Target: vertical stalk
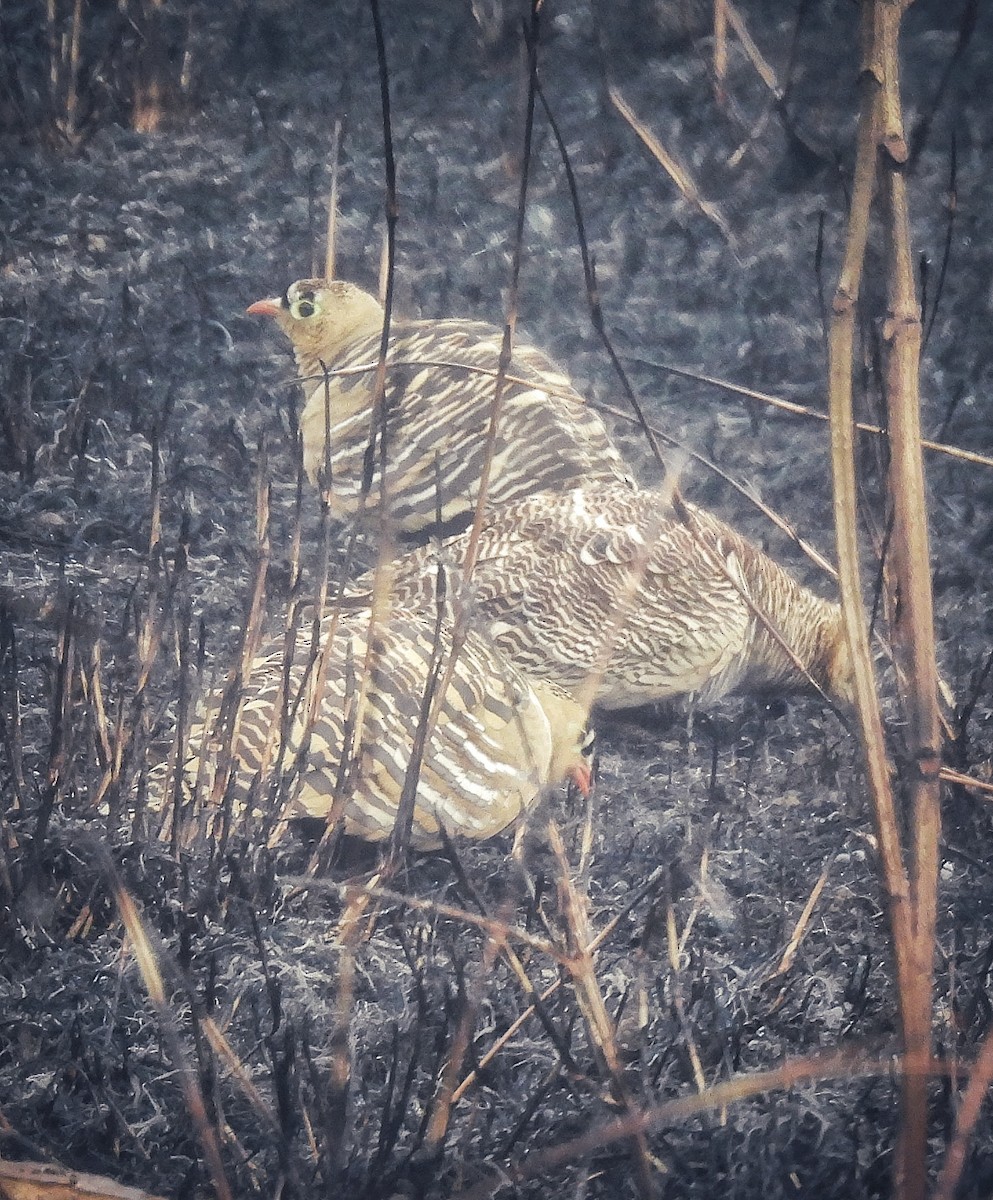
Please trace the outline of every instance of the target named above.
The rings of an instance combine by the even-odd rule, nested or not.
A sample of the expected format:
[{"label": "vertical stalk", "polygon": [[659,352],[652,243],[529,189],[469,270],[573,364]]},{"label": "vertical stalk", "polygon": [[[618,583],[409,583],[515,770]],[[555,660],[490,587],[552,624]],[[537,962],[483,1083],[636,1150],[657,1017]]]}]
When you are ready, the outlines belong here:
[{"label": "vertical stalk", "polygon": [[863,608],[859,555],[852,385],[857,302],[860,293],[876,173],[876,99],[882,79],[874,55],[872,0],[863,4],[862,26],[861,101],[855,166],[844,259],[833,301],[828,343],[831,452],[839,582],[846,634],[852,658],[857,711],[870,790],[873,799],[884,878],[889,898],[899,982],[907,979],[907,964],[902,956],[910,932],[908,883],[903,867],[899,831],[873,671],[868,629]]},{"label": "vertical stalk", "polygon": [[[828,340],[832,465],[840,585],[846,632],[854,666],[856,702],[892,926],[904,1051],[900,1128],[895,1160],[895,1193],[903,1200],[923,1200],[926,1191],[927,1075],[931,1052],[931,1007],[938,851],[938,721],[929,548],[920,437],[918,378],[921,332],[911,256],[897,50],[899,25],[907,0],[863,0],[861,24],[861,103],[855,172],[844,260],[834,300]],[[892,584],[899,596],[898,619],[893,631],[903,675],[910,758],[908,789],[913,807],[907,876],[862,603],[858,553],[852,388],[855,317],[869,232],[870,211],[879,167],[882,172],[889,263],[886,320],[883,331],[886,358],[884,380],[891,445],[889,498],[893,507]]]},{"label": "vertical stalk", "polygon": [[898,1186],[904,1197],[924,1197],[927,1126],[927,1086],[932,1046],[931,1030],[940,828],[940,740],[928,522],[921,444],[919,377],[922,330],[914,274],[905,168],[908,152],[904,136],[899,91],[898,44],[900,22],[906,3],[877,2],[877,33],[882,59],[884,85],[881,93],[880,164],[887,210],[887,315],[883,330],[885,357],[885,393],[890,439],[889,489],[893,514],[891,580],[898,602],[891,634],[901,678],[907,742],[906,784],[911,806],[909,860],[912,931],[909,945],[913,986],[903,999],[905,1054],[904,1110],[897,1160]]}]

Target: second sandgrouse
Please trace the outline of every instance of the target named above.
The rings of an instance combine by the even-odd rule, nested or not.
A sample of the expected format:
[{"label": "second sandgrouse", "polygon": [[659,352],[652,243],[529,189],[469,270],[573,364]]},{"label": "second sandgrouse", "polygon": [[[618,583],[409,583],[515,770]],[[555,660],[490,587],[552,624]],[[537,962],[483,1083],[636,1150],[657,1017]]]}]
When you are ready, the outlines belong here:
[{"label": "second sandgrouse", "polygon": [[[852,697],[851,672],[840,607],[799,584],[784,568],[713,514],[652,491],[610,486],[577,488],[560,495],[546,492],[491,511],[482,527],[476,563],[468,584],[462,584],[469,535],[404,555],[390,568],[391,585],[396,603],[430,603],[437,588],[439,561],[447,577],[447,592],[457,607],[475,614],[504,653],[532,676],[546,679],[605,708],[624,708],[689,694],[708,704],[736,688],[795,690],[812,682],[832,697],[847,703]],[[356,593],[372,586],[368,578],[356,584]],[[587,688],[594,663],[600,669]]]}]

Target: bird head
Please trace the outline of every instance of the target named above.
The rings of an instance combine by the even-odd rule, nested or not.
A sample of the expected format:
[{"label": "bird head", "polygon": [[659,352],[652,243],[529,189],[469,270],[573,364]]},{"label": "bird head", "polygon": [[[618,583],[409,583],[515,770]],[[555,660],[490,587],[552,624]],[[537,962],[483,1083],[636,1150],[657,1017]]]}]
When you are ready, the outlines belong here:
[{"label": "bird head", "polygon": [[305,377],[321,375],[321,364],[330,364],[351,343],[361,337],[382,332],[383,308],[376,299],[353,284],[338,280],[304,279],[292,283],[281,297],[259,300],[248,306],[247,314],[271,316],[291,342],[300,372]]},{"label": "bird head", "polygon": [[578,703],[563,689],[548,681],[531,680],[532,686],[549,721],[552,743],[552,751],[548,776],[549,782],[555,783],[564,779],[575,785],[584,797],[591,792],[593,781],[593,763],[595,744],[595,734],[589,723],[588,709]]},{"label": "bird head", "polygon": [[[585,799],[592,791],[594,780],[595,746],[595,730],[584,722],[580,740],[572,748],[573,757],[565,772],[565,777],[576,786]],[[555,765],[554,750],[553,752],[553,768]]]}]

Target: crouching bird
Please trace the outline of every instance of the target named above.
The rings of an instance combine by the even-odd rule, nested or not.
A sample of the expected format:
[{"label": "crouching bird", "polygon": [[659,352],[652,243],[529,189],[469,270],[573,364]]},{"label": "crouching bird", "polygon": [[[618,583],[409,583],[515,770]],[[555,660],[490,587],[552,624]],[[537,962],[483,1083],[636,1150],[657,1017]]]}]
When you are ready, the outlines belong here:
[{"label": "crouching bird", "polygon": [[255,302],[246,311],[272,317],[291,342],[307,399],[301,418],[304,463],[308,476],[325,487],[334,516],[344,518],[385,497],[385,508],[396,529],[407,537],[440,530],[455,532],[467,526],[474,512],[485,461],[491,462],[487,495],[493,505],[517,499],[541,489],[562,490],[581,482],[630,483],[628,471],[600,419],[557,366],[533,346],[517,342],[500,386],[494,442],[489,446],[489,432],[497,389],[503,330],[468,319],[391,320],[386,366],[385,411],[375,411],[375,383],[385,311],[376,299],[349,282],[309,279],[293,282],[282,296]]},{"label": "crouching bird", "polygon": [[284,635],[273,640],[251,663],[240,687],[221,689],[208,697],[201,719],[191,733],[186,779],[215,805],[230,804],[233,814],[261,813],[277,831],[294,816],[343,821],[345,832],[375,842],[390,837],[406,788],[414,788],[410,845],[426,849],[440,846],[442,828],[455,838],[484,839],[503,831],[550,785],[568,778],[586,795],[591,783],[592,736],[583,709],[553,683],[530,680],[480,634],[460,631],[434,613],[397,609],[376,622],[367,608],[325,616],[318,645],[312,649],[310,634],[302,634],[288,655]]},{"label": "crouching bird", "polygon": [[[606,709],[632,707],[689,694],[705,705],[738,688],[792,690],[814,685],[836,701],[852,703],[852,675],[840,606],[804,587],[781,566],[717,517],[671,495],[616,486],[574,488],[561,495],[547,492],[491,510],[484,521],[471,574],[464,580],[469,535],[412,551],[390,566],[393,601],[402,604],[432,604],[441,571],[449,603],[470,615],[512,661],[532,677],[552,681],[576,697]],[[357,596],[368,592],[373,582],[367,576],[353,584]]]}]

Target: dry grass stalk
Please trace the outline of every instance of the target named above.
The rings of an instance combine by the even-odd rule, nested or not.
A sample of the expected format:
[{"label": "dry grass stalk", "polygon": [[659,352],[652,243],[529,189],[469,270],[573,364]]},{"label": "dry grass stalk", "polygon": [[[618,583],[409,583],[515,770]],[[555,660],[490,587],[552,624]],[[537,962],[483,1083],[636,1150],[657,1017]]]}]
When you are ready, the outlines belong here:
[{"label": "dry grass stalk", "polygon": [[[592,953],[587,948],[593,940],[589,924],[587,904],[570,877],[569,866],[561,836],[554,822],[549,822],[547,827],[550,846],[557,862],[560,905],[569,956],[566,965],[571,977],[577,1002],[585,1022],[590,1044],[601,1072],[608,1084],[611,1096],[623,1113],[630,1113],[634,1107],[626,1084],[613,1021],[609,1017],[597,977]],[[631,1134],[630,1142],[635,1165],[636,1184],[641,1197],[653,1197],[657,1191],[653,1162],[644,1131]]]},{"label": "dry grass stalk", "polygon": [[[24,745],[22,723],[16,634],[10,614],[0,605],[0,734],[6,755],[14,799],[14,812],[23,812],[25,807],[26,787],[23,758]],[[0,844],[4,852],[0,865],[3,876],[0,881],[7,890],[9,896],[13,896],[5,850],[11,844],[12,836],[7,820],[8,811],[5,805],[0,812]]]},{"label": "dry grass stalk", "polygon": [[715,91],[718,103],[723,105],[725,98],[725,83],[728,65],[728,0],[713,0],[713,67]]},{"label": "dry grass stalk", "polygon": [[117,878],[108,856],[104,858],[104,870],[111,884],[117,907],[128,934],[146,989],[158,1015],[163,1036],[170,1053],[190,1119],[194,1127],[211,1181],[218,1200],[234,1200],[225,1174],[220,1149],[221,1138],[218,1130],[209,1117],[203,1093],[184,1052],[176,1024],[176,1019],[167,996],[157,955],[132,898]]},{"label": "dry grass stalk", "polygon": [[592,860],[595,838],[595,821],[596,811],[595,804],[596,796],[595,777],[594,786],[590,788],[584,802],[584,810],[581,835],[579,842],[579,851],[577,867],[577,874],[581,877],[586,877]]},{"label": "dry grass stalk", "polygon": [[727,23],[737,36],[748,59],[765,85],[777,100],[781,98],[783,93],[775,71],[762,54],[749,32],[742,16],[730,0],[715,0],[715,30],[717,22],[716,16],[717,10],[721,10]]},{"label": "dry grass stalk", "polygon": [[347,1157],[351,1133],[349,1117],[352,1065],[351,1052],[351,1024],[354,1008],[355,974],[355,946],[362,937],[363,919],[369,898],[359,894],[350,900],[339,923],[341,949],[336,1003],[337,1022],[330,1041],[330,1075],[326,1100],[330,1142],[327,1153],[329,1178],[325,1181],[329,1187],[342,1176]]},{"label": "dry grass stalk", "polygon": [[64,622],[61,628],[56,655],[57,670],[52,709],[51,729],[45,785],[37,812],[33,841],[35,852],[39,852],[47,834],[48,826],[55,805],[61,799],[64,782],[64,771],[67,765],[72,711],[71,699],[75,657],[75,598],[70,596]]},{"label": "dry grass stalk", "polygon": [[104,702],[101,675],[102,650],[98,639],[90,650],[89,672],[80,667],[81,690],[88,702],[86,710],[94,727],[101,776],[92,793],[91,804],[95,810],[109,797],[107,826],[115,831],[119,818],[125,765],[132,751],[139,750],[150,729],[147,698],[177,588],[185,572],[185,549],[181,546],[177,553],[174,571],[170,574],[165,560],[162,543],[161,514],[162,477],[158,427],[151,436],[151,458],[149,535],[146,562],[148,581],[144,612],[135,631],[135,646],[138,662],[137,677],[125,703],[123,692],[118,698],[116,722],[112,733]]},{"label": "dry grass stalk", "polygon": [[437,608],[431,659],[412,745],[411,756],[406,772],[395,821],[389,844],[392,862],[398,866],[409,845],[420,771],[428,741],[436,727],[438,716],[453,678],[459,654],[464,643],[464,632],[457,624],[452,634],[451,650],[446,659],[443,643],[444,606],[440,603]]},{"label": "dry grass stalk", "polygon": [[[160,836],[169,835],[176,853],[180,844],[203,838],[209,827],[217,841],[217,850],[224,852],[233,814],[227,799],[236,766],[235,748],[237,744],[245,684],[261,639],[264,617],[266,582],[271,554],[269,531],[271,489],[266,443],[260,444],[256,497],[256,556],[251,596],[236,661],[229,671],[222,700],[213,719],[202,731],[202,746],[198,748],[198,768],[192,791],[191,823],[187,829],[179,829],[179,802],[163,824]],[[213,767],[209,794],[203,795],[210,763]],[[266,754],[272,750],[272,736]]]},{"label": "dry grass stalk", "polygon": [[494,383],[494,392],[486,435],[477,496],[464,564],[464,581],[468,583],[476,560],[479,539],[483,523],[506,381],[513,352],[513,340],[516,328],[528,190],[530,175],[535,106],[535,101],[538,89],[537,62],[539,3],[533,3],[526,41],[526,57],[527,79],[525,113],[515,229],[504,332]]},{"label": "dry grass stalk", "polygon": [[889,254],[887,317],[883,330],[886,370],[886,397],[891,453],[888,485],[893,507],[892,563],[894,596],[899,598],[899,618],[892,627],[896,661],[905,679],[904,710],[907,717],[908,783],[911,805],[909,854],[912,941],[908,947],[913,990],[902,998],[907,1072],[904,1095],[904,1122],[898,1154],[898,1182],[909,1199],[924,1195],[927,1140],[927,1070],[932,1048],[932,1004],[940,835],[940,768],[941,742],[927,502],[921,451],[919,372],[922,332],[912,256],[907,185],[903,167],[907,158],[900,100],[898,42],[901,17],[906,4],[876,2],[875,35],[883,68],[879,127],[882,171],[887,203],[887,238]]},{"label": "dry grass stalk", "polygon": [[967,1085],[960,1097],[953,1137],[947,1151],[937,1183],[934,1200],[954,1200],[965,1167],[968,1148],[993,1082],[993,1032],[989,1032],[984,1040],[980,1052],[972,1066]]},{"label": "dry grass stalk", "polygon": [[[396,174],[392,134],[389,74],[379,0],[369,0],[374,27],[380,87],[384,156],[386,233],[385,250],[381,272],[381,282],[385,274],[385,285],[382,289],[384,318],[378,358],[372,391],[367,465],[362,482],[363,503],[370,493],[375,470],[378,466],[380,481],[380,509],[385,525],[385,515],[388,511],[387,446],[387,415],[385,398],[388,350],[393,307],[396,230],[399,219],[399,202],[396,187]],[[379,454],[376,461],[377,439]]]},{"label": "dry grass stalk", "polygon": [[340,119],[336,119],[333,132],[331,154],[331,180],[328,204],[326,235],[326,249],[324,279],[334,280],[336,269],[337,231],[339,215],[339,167],[342,138],[342,123]]},{"label": "dry grass stalk", "polygon": [[[866,623],[863,611],[859,557],[852,384],[854,364],[855,307],[859,295],[869,229],[870,211],[876,174],[876,138],[875,79],[871,67],[871,10],[867,7],[863,21],[863,56],[861,80],[862,100],[858,132],[857,151],[844,260],[834,300],[829,335],[829,386],[835,514],[841,599],[852,657],[857,709],[875,811],[885,879],[890,896],[891,916],[899,949],[905,946],[909,923],[906,879],[903,871],[895,809]],[[898,955],[898,972],[904,980],[906,965]]]},{"label": "dry grass stalk", "polygon": [[730,246],[734,249],[735,239],[732,230],[716,205],[704,199],[690,173],[677,157],[665,148],[657,137],[637,116],[619,91],[612,84],[608,89],[608,94],[614,106],[631,127],[649,151],[664,169],[685,199],[715,225]]},{"label": "dry grass stalk", "polygon": [[0,1200],[162,1200],[162,1198],[137,1188],[127,1187],[107,1177],[84,1172],[70,1171],[52,1164],[14,1162],[0,1159]]},{"label": "dry grass stalk", "polygon": [[[686,1010],[680,973],[680,962],[683,945],[678,932],[674,907],[670,902],[666,907],[666,939],[669,962],[672,1000],[682,1032],[683,1038],[690,1061],[694,1079],[698,1092],[703,1092],[706,1087],[706,1080],[690,1022]],[[695,906],[687,925],[690,926],[699,909]]]},{"label": "dry grass stalk", "polygon": [[[130,4],[129,20],[135,24],[141,38],[136,69],[133,77],[132,126],[138,133],[153,133],[159,130],[166,111],[175,100],[176,87],[170,78],[169,48],[167,44],[166,15],[163,0],[139,0]],[[181,88],[189,73],[191,55],[188,43],[181,56],[182,67],[178,83]]]},{"label": "dry grass stalk", "polygon": [[272,1131],[279,1130],[279,1122],[271,1106],[258,1090],[247,1068],[235,1052],[223,1031],[212,1017],[205,1015],[200,1018],[201,1026],[208,1042],[215,1055],[235,1080],[253,1110]]},{"label": "dry grass stalk", "polygon": [[377,297],[385,309],[386,299],[389,289],[389,281],[391,277],[390,254],[390,245],[388,236],[384,232],[380,248],[380,255],[377,281]]},{"label": "dry grass stalk", "polygon": [[429,1162],[441,1159],[454,1107],[456,1086],[465,1061],[471,1038],[476,1015],[484,993],[484,985],[490,978],[494,962],[501,947],[498,939],[488,938],[481,959],[470,988],[460,988],[460,1011],[457,1024],[450,1041],[435,1095],[420,1154]]},{"label": "dry grass stalk", "polygon": [[710,1087],[705,1092],[686,1096],[631,1112],[595,1127],[583,1135],[529,1155],[516,1165],[504,1168],[499,1177],[485,1180],[476,1186],[450,1196],[448,1200],[486,1200],[507,1184],[521,1185],[565,1165],[584,1159],[601,1149],[641,1133],[657,1130],[702,1113],[720,1109],[767,1093],[799,1087],[833,1079],[851,1080],[861,1078],[886,1077],[892,1073],[892,1059],[876,1058],[850,1050],[843,1050],[791,1060],[774,1069],[750,1073]]},{"label": "dry grass stalk", "polygon": [[[169,812],[171,799],[172,825],[174,834],[171,850],[174,857],[178,857],[178,836],[183,798],[183,778],[182,767],[190,732],[191,714],[195,697],[193,682],[194,672],[202,670],[204,631],[203,623],[194,664],[191,631],[193,620],[191,599],[187,596],[183,600],[178,637],[179,681],[175,735],[166,768],[166,782],[163,792],[163,813]],[[134,816],[136,829],[144,816],[136,804]]]},{"label": "dry grass stalk", "polygon": [[[302,528],[304,475],[300,437],[296,441],[296,481],[288,567],[290,600],[286,620],[281,687],[274,711],[279,715],[269,804],[263,818],[261,835],[272,847],[284,831],[283,811],[290,798],[296,773],[302,770],[318,711],[325,674],[326,653],[322,654],[320,638],[329,582],[327,528],[321,529],[322,565],[315,618],[312,627],[310,656],[299,694],[293,695],[291,687],[291,670],[301,629],[304,602],[300,594],[302,573],[300,555],[303,533]],[[309,702],[309,713],[300,750],[295,761],[287,766],[286,753],[290,740],[290,730],[299,704]],[[309,697],[306,690],[310,679],[314,680]],[[275,721],[271,733],[276,734]]]},{"label": "dry grass stalk", "polygon": [[[330,650],[335,633],[334,616],[330,630],[325,629],[324,619],[328,606],[331,572],[332,534],[329,506],[325,498],[321,506],[320,540],[321,552],[318,595],[311,622],[311,656],[305,679],[315,676],[311,687],[306,731],[295,767],[301,771],[310,735],[316,722],[328,666]],[[343,752],[325,831],[308,864],[307,875],[311,877],[328,864],[332,850],[340,835],[342,816],[346,799],[346,787],[351,766],[348,754]],[[335,581],[334,598],[340,596],[355,556],[358,533],[356,528],[349,540]],[[304,478],[301,444],[298,439],[298,494],[301,498]],[[346,720],[342,745],[344,750],[349,744],[352,736],[351,727]],[[292,649],[288,643],[286,664],[287,682]],[[286,713],[286,729],[289,729],[290,713]]]},{"label": "dry grass stalk", "polygon": [[[768,393],[697,372],[638,356],[634,361],[675,376],[706,384],[733,395],[750,400],[755,400],[785,412],[821,422],[828,422],[828,414]],[[960,448],[950,444],[921,437],[920,444],[923,449],[943,454],[978,466],[993,467],[993,457]],[[888,435],[888,431],[875,424],[857,421],[854,426],[858,431],[869,433],[878,437]],[[599,408],[630,419],[629,415],[599,404]]]},{"label": "dry grass stalk", "polygon": [[[874,806],[884,880],[888,893],[907,1068],[902,1077],[902,1119],[896,1158],[896,1188],[903,1200],[923,1198],[926,1186],[927,1116],[926,1090],[931,1040],[931,1001],[938,824],[937,783],[938,729],[930,577],[921,464],[917,384],[920,332],[909,254],[909,227],[899,162],[904,156],[898,84],[897,38],[904,5],[874,1],[863,6],[861,37],[861,107],[847,240],[829,334],[830,405],[839,575],[865,759]],[[894,539],[894,560],[902,601],[911,607],[905,627],[897,633],[924,643],[911,659],[911,751],[924,754],[911,782],[917,814],[911,850],[912,884],[904,867],[899,823],[862,606],[858,554],[852,396],[855,314],[869,233],[870,213],[880,150],[885,170],[890,255],[887,392],[895,465],[889,481],[900,528]]]},{"label": "dry grass stalk", "polygon": [[[350,693],[350,703],[343,728],[342,750],[325,830],[308,866],[308,875],[315,875],[327,861],[330,848],[339,835],[346,803],[361,763],[365,719],[368,703],[368,692],[377,651],[375,628],[389,617],[382,600],[375,588],[370,614],[370,631],[367,638],[365,659],[357,669]],[[341,611],[337,603],[331,610],[328,624],[323,620],[327,599],[328,562],[326,558],[317,608],[312,625],[310,659],[300,695],[289,697],[289,672],[294,646],[288,640],[285,654],[286,712],[284,731],[281,737],[281,755],[293,714],[290,707],[303,703],[307,710],[306,724],[293,768],[298,775],[303,772],[309,749],[310,736],[319,719],[332,647]],[[282,830],[278,827],[272,832],[274,841]],[[349,548],[349,558],[354,548],[354,539]],[[287,800],[291,790],[289,786],[286,791]]]},{"label": "dry grass stalk", "polygon": [[74,0],[72,27],[69,42],[68,81],[65,103],[65,119],[64,132],[70,142],[75,141],[78,133],[77,123],[78,119],[80,52],[82,25],[82,0]]},{"label": "dry grass stalk", "polygon": [[767,977],[768,981],[788,972],[794,964],[797,952],[808,930],[811,918],[829,877],[832,864],[837,856],[837,850],[825,863],[798,919],[785,949],[776,968]]},{"label": "dry grass stalk", "polygon": [[952,768],[943,766],[940,770],[940,778],[944,781],[964,788],[974,795],[988,802],[993,798],[993,783],[985,780],[981,780]]},{"label": "dry grass stalk", "polygon": [[84,695],[87,701],[87,712],[91,719],[94,728],[97,754],[100,766],[106,771],[112,760],[115,752],[104,700],[101,678],[102,670],[102,644],[97,638],[91,647],[90,656],[89,673],[83,677]]},{"label": "dry grass stalk", "polygon": [[58,9],[57,0],[46,0],[46,22],[49,57],[49,105],[52,123],[56,132],[71,146],[77,144],[80,135],[79,124],[79,99],[83,5],[82,0],[74,0],[69,33],[61,32],[62,19]]}]

